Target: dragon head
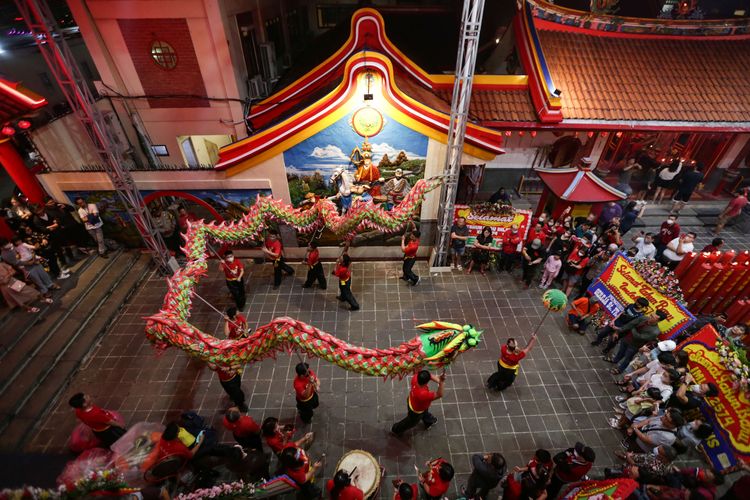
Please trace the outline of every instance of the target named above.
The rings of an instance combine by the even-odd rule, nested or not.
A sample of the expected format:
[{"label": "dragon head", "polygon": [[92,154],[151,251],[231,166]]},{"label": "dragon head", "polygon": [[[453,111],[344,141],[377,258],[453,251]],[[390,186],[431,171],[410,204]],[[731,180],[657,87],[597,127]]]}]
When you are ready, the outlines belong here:
[{"label": "dragon head", "polygon": [[417,328],[424,331],[420,336],[425,357],[426,364],[437,367],[449,364],[461,353],[476,346],[480,341],[483,330],[478,330],[473,326],[437,321],[417,325]]}]

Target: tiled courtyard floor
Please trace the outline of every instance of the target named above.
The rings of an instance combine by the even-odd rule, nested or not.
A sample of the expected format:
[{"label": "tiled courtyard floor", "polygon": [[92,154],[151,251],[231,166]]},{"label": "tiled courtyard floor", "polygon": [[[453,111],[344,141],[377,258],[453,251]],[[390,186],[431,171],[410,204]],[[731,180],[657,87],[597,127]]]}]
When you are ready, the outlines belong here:
[{"label": "tiled courtyard floor", "polygon": [[[511,466],[523,464],[539,446],[557,451],[581,440],[595,449],[597,469],[614,464],[613,451],[619,448],[620,434],[607,426],[616,389],[598,350],[589,346],[590,338],[564,332],[562,315],[550,315],[541,330],[538,344],[524,362],[515,385],[501,394],[487,392],[483,382],[494,369],[500,345],[510,336],[518,337],[523,346],[544,312],[538,288],[525,289],[507,275],[466,275],[457,271],[427,276],[425,263],[416,266],[423,279],[415,288],[398,279],[401,266],[396,262],[355,262],[353,269],[355,294],[363,309],[351,313],[335,299],[336,286],[324,291],[301,288],[303,267],[295,264],[298,276],[286,278],[278,291],[271,290],[270,265],[250,265],[247,310],[251,326],[264,324],[281,315],[303,320],[352,343],[370,347],[393,346],[414,336],[416,323],[437,319],[476,324],[485,330],[481,346],[463,355],[447,370],[446,395],[431,408],[440,421],[427,432],[418,427],[400,440],[388,434],[391,424],[404,416],[408,381],[368,378],[313,359],[310,363],[321,379],[320,404],[310,429],[317,432],[311,455],[327,454],[325,476],[330,477],[340,456],[349,449],[366,449],[376,456],[387,473],[383,491],[390,491],[389,480],[397,476],[414,479],[414,465],[438,456],[451,460],[459,476],[453,485],[461,485],[470,471],[471,453],[502,451]],[[49,419],[25,449],[30,452],[64,453],[68,436],[76,422],[67,404],[68,395],[80,390],[92,394],[98,405],[121,412],[127,422],[165,422],[187,409],[195,409],[220,428],[221,413],[229,404],[214,374],[175,348],[158,357],[143,335],[144,317],[158,310],[165,288],[163,279],[153,275],[127,305],[87,365],[79,373]],[[248,366],[243,383],[253,417],[259,422],[266,416],[276,416],[285,422],[295,421],[296,412],[291,380],[296,357],[282,353],[275,359]],[[231,303],[224,284],[212,263],[210,277],[200,282],[199,293],[222,310]],[[208,331],[220,332],[221,317],[199,301],[195,301],[193,321]]]}]

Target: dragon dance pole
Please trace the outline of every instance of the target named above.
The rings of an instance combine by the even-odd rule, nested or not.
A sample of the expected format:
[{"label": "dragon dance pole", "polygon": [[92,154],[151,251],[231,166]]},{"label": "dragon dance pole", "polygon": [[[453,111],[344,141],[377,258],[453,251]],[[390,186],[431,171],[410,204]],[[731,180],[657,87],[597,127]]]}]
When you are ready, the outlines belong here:
[{"label": "dragon dance pole", "polygon": [[[196,297],[197,297],[212,309],[222,316],[222,317],[226,318],[226,315],[215,307],[209,302],[196,292],[193,292]],[[236,323],[232,321],[227,319],[227,321],[236,327],[240,326]]]},{"label": "dragon dance pole", "polygon": [[532,334],[532,335],[536,335],[547,317],[549,315],[550,311],[548,308],[545,312],[545,313]]}]

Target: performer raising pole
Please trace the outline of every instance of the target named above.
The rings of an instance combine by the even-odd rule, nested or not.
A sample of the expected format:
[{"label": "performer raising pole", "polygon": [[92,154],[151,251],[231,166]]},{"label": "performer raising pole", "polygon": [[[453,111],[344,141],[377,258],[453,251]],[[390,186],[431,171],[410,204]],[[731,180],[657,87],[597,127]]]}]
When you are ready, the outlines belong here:
[{"label": "performer raising pole", "polygon": [[494,374],[490,376],[487,382],[487,388],[500,391],[504,390],[512,385],[516,377],[520,367],[520,362],[535,345],[538,333],[534,332],[525,348],[519,351],[516,338],[509,338],[504,346],[502,346],[500,356],[497,363],[498,370]]},{"label": "performer raising pole", "polygon": [[272,230],[269,230],[262,250],[264,254],[273,260],[274,274],[273,289],[276,290],[280,286],[282,278],[282,271],[290,276],[294,275],[294,269],[292,268],[285,262],[283,254],[283,246],[278,233]]},{"label": "performer raising pole", "polygon": [[313,284],[313,282],[317,280],[319,288],[323,290],[327,289],[327,284],[322,264],[320,261],[320,256],[317,243],[312,240],[308,243],[308,247],[303,260],[308,267],[307,279],[301,288],[310,288]]},{"label": "performer raising pole", "polygon": [[402,237],[401,242],[401,248],[404,253],[401,279],[414,286],[418,284],[421,278],[413,272],[413,267],[416,261],[416,256],[419,245],[420,232],[416,230],[416,226],[413,221],[410,221],[409,226],[413,227],[414,231],[407,230]]},{"label": "performer raising pole", "polygon": [[[391,432],[399,437],[407,430],[417,425],[421,419],[426,430],[438,421],[429,411],[429,407],[434,400],[442,398],[444,394],[444,384],[446,377],[444,371],[438,378],[426,370],[422,370],[413,376],[411,384],[411,389],[407,401],[407,416],[403,419],[392,426]],[[438,383],[438,387],[436,392],[429,391],[429,383],[430,381]]]},{"label": "performer raising pole", "polygon": [[234,300],[238,310],[243,310],[246,303],[246,298],[244,280],[244,266],[240,260],[236,260],[232,250],[225,252],[224,259],[221,260],[221,267],[225,275],[227,287]]}]

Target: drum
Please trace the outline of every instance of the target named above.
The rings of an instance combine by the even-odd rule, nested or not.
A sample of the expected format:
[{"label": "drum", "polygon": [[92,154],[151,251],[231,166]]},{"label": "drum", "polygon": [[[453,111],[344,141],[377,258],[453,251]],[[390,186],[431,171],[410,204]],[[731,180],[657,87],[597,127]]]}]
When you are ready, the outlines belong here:
[{"label": "drum", "polygon": [[384,472],[375,458],[368,452],[361,450],[352,450],[343,455],[337,464],[336,471],[340,470],[344,470],[352,476],[352,484],[359,488],[364,494],[364,498],[374,498],[379,490],[381,480]]}]

